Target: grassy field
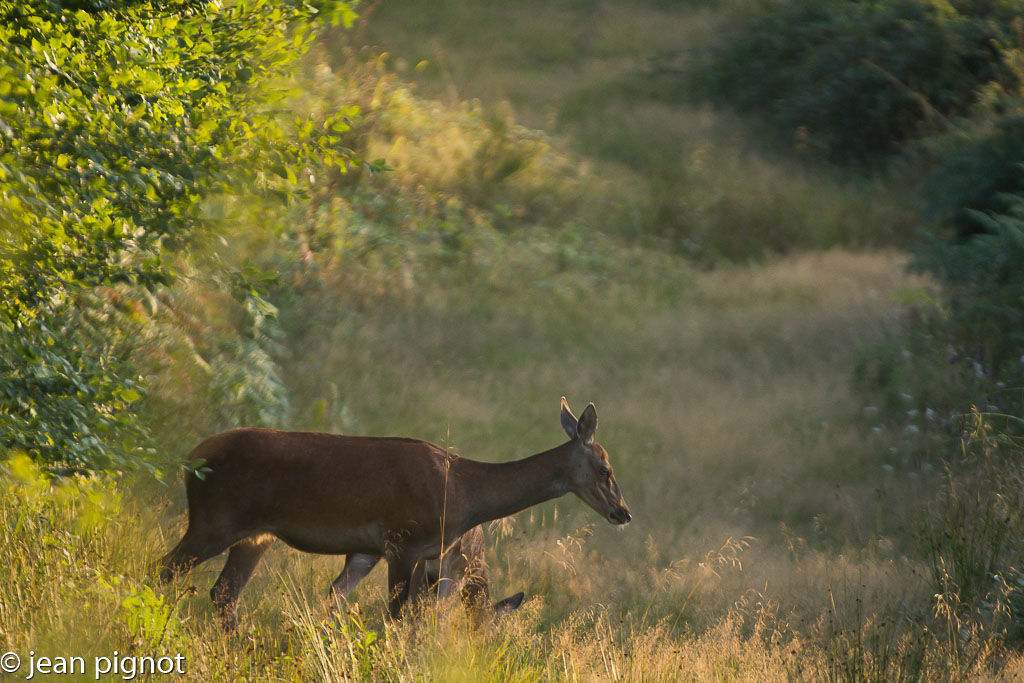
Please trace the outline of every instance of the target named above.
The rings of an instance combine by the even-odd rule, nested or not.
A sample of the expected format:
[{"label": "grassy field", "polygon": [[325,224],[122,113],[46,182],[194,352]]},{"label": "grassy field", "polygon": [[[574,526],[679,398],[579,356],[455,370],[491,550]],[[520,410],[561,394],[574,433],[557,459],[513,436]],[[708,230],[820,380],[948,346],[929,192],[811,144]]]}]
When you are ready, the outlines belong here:
[{"label": "grassy field", "polygon": [[[666,83],[646,71],[648,56],[670,52],[682,60],[747,6],[744,2],[435,3],[429,8],[395,0],[367,5],[357,29],[316,46],[295,109],[314,116],[354,103],[361,107],[350,144],[367,159],[385,158],[392,172],[331,178],[329,193],[291,204],[270,228],[262,204],[213,206],[244,217],[217,257],[272,271],[279,279],[266,287],[279,316],[251,325],[218,281],[204,280],[201,259],[187,263],[177,287],[137,306],[175,317],[148,340],[149,411],[167,481],[139,473],[49,480],[17,453],[0,470],[0,650],[85,660],[90,681],[95,657],[183,655],[186,681],[1017,680],[1024,672],[1017,649],[1024,612],[1021,573],[1001,563],[1021,524],[1021,468],[1001,462],[979,428],[980,456],[956,439],[964,422],[888,385],[884,395],[854,378],[882,346],[913,369],[900,335],[935,299],[935,283],[907,273],[903,246],[918,213],[904,183],[803,164],[761,143],[749,122],[665,92]],[[634,519],[626,528],[612,527],[571,495],[486,527],[493,596],[526,591],[523,609],[492,625],[473,625],[458,605],[442,604],[395,623],[386,622],[385,572],[379,567],[360,585],[350,611],[333,619],[326,596],[341,560],[272,547],[242,597],[239,632],[222,634],[207,594],[225,558],[215,559],[162,588],[153,563],[178,541],[186,522],[178,458],[250,401],[283,428],[424,438],[473,459],[500,461],[521,458],[563,442],[557,407],[563,394],[577,411],[593,400],[601,417],[596,439],[607,449]]]},{"label": "grassy field", "polygon": [[181,486],[138,483],[122,494],[97,481],[54,487],[36,481],[27,465],[5,483],[2,598],[5,647],[47,654],[182,653],[189,663],[185,680],[339,680],[345,678],[467,680],[641,680],[892,679],[897,666],[920,664],[927,676],[957,678],[972,672],[971,660],[948,669],[942,633],[919,642],[910,624],[932,611],[932,576],[916,530],[938,477],[899,466],[900,436],[875,435],[862,417],[864,399],[849,390],[853,355],[895,315],[897,295],[924,285],[905,275],[899,253],[829,251],[708,273],[640,250],[623,250],[620,276],[600,283],[552,269],[524,289],[510,283],[500,268],[475,286],[454,291],[420,290],[413,302],[339,318],[333,329],[295,352],[285,376],[299,402],[294,426],[358,433],[410,435],[446,444],[465,456],[494,461],[521,457],[561,442],[556,403],[563,393],[577,406],[594,399],[601,419],[598,438],[610,453],[635,520],[625,529],[612,528],[572,496],[539,507],[488,528],[494,594],[527,591],[524,609],[490,629],[473,629],[457,605],[391,626],[384,623],[384,576],[377,569],[357,592],[357,609],[346,624],[330,625],[325,591],[341,562],[274,547],[243,597],[241,632],[221,636],[206,591],[219,570],[217,559],[156,594],[152,562],[176,541],[184,523]]},{"label": "grassy field", "polygon": [[[405,0],[370,3],[354,36],[337,35],[337,44],[369,45],[388,54],[388,63],[426,95],[452,104],[476,97],[488,108],[510,107],[524,124],[558,134],[613,183],[608,191],[625,210],[615,213],[607,230],[632,237],[656,238],[671,249],[707,261],[756,258],[762,254],[810,247],[903,245],[911,234],[917,220],[907,181],[898,176],[868,180],[858,174],[825,167],[806,167],[773,146],[748,122],[689,98],[681,69],[712,39],[731,30],[730,25],[754,7],[742,1],[617,3],[592,0],[569,3],[508,3],[444,0],[425,11]],[[674,71],[652,70],[652,58],[669,55]]]}]

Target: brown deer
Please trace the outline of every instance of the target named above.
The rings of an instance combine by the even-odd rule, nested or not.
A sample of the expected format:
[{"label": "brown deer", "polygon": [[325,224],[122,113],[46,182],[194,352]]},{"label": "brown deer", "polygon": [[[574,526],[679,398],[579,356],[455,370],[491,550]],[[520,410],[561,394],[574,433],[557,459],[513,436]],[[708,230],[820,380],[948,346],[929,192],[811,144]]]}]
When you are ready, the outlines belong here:
[{"label": "brown deer", "polygon": [[[489,573],[485,557],[485,545],[482,527],[478,525],[467,532],[445,550],[440,558],[420,561],[414,570],[411,578],[410,599],[422,597],[432,592],[442,599],[457,589],[466,608],[479,615],[490,601]],[[343,572],[332,582],[331,591],[336,603],[340,605],[363,578],[368,575],[381,559],[380,555],[357,553],[347,555]],[[524,598],[524,593],[520,592],[491,605],[491,613],[498,616],[517,610]]]},{"label": "brown deer", "polygon": [[389,614],[396,619],[409,595],[418,562],[441,557],[442,551],[474,527],[572,492],[613,524],[627,524],[632,516],[616,483],[606,451],[593,438],[599,420],[593,404],[589,404],[577,420],[562,397],[561,422],[569,442],[518,461],[491,464],[460,457],[428,442],[404,438],[356,437],[310,432],[292,432],[258,429],[237,429],[210,436],[187,456],[194,465],[185,477],[190,522],[181,542],[161,560],[161,578],[165,581],[230,548],[228,560],[210,593],[226,626],[233,627],[236,599],[274,537],[301,551],[328,554],[361,554],[385,557],[388,562]]}]

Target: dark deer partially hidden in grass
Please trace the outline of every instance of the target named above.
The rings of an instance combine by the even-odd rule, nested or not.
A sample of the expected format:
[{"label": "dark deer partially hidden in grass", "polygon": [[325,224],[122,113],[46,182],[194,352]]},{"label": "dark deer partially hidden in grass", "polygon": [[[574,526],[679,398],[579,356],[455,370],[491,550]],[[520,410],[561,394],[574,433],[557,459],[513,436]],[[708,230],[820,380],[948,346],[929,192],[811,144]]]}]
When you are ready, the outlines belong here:
[{"label": "dark deer partially hidden in grass", "polygon": [[[414,570],[411,579],[410,598],[418,598],[432,593],[443,599],[457,590],[465,606],[473,612],[480,613],[490,602],[489,573],[485,557],[485,545],[482,527],[478,525],[467,532],[445,550],[440,558],[420,561]],[[344,569],[331,585],[331,592],[337,604],[343,602],[360,581],[371,571],[381,559],[380,555],[356,553],[348,555]],[[521,605],[525,593],[520,592],[491,605],[491,611],[496,617],[513,611]]]},{"label": "dark deer partially hidden in grass", "polygon": [[[627,524],[632,517],[615,480],[606,451],[593,439],[598,422],[594,404],[589,404],[577,420],[562,397],[561,423],[570,440],[562,445],[518,461],[490,464],[459,457],[428,442],[403,438],[356,437],[310,432],[290,432],[259,429],[236,429],[204,439],[187,458],[202,463],[206,474],[200,479],[194,468],[185,475],[190,523],[182,539],[162,560],[161,578],[165,581],[230,548],[228,560],[210,593],[227,628],[234,626],[237,597],[274,537],[301,551],[328,554],[363,554],[388,559],[389,614],[396,619],[412,590],[417,564],[435,558],[475,527],[572,492],[613,524]],[[438,573],[449,571],[441,561]]]}]

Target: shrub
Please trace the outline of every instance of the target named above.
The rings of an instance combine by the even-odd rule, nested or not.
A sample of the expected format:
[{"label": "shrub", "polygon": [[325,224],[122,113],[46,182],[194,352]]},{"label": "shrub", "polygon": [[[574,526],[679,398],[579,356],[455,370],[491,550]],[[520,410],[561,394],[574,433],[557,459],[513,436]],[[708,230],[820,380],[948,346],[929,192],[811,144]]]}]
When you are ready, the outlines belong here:
[{"label": "shrub", "polygon": [[955,229],[957,237],[962,239],[987,230],[990,222],[985,213],[1006,213],[1016,201],[1015,195],[1024,194],[1024,118],[1020,114],[1002,118],[990,132],[960,136],[944,154],[938,167],[925,182],[924,193],[928,212],[936,220],[950,222]]},{"label": "shrub", "polygon": [[[384,158],[391,172],[332,173],[326,182],[316,184],[310,202],[297,202],[272,235],[259,222],[261,215],[254,214],[248,232],[254,262],[279,276],[272,298],[282,312],[282,326],[290,336],[317,335],[317,320],[329,325],[365,304],[379,307],[383,298],[393,302],[418,292],[425,282],[470,276],[508,261],[514,248],[529,245],[536,260],[581,236],[581,224],[591,226],[606,219],[610,207],[602,196],[606,188],[588,169],[560,151],[551,137],[518,124],[505,106],[489,110],[476,101],[451,105],[417,96],[411,87],[385,68],[383,59],[349,52],[332,67],[323,54],[302,84],[305,99],[298,104],[314,118],[344,105],[358,107],[360,114],[344,141],[360,158]],[[587,243],[603,241],[592,234]]]},{"label": "shrub", "polygon": [[[915,416],[930,415],[930,420],[942,433],[959,432],[961,417],[974,405],[978,410],[1024,417],[1024,268],[1024,206],[1018,201],[1009,214],[974,214],[974,218],[987,232],[957,242],[925,232],[915,248],[911,268],[934,276],[941,287],[934,298],[926,294],[909,302],[900,326],[892,331],[881,341],[863,350],[854,370],[854,383],[869,394],[886,413],[903,423],[905,410]],[[1020,431],[1022,424],[1013,420],[1004,428],[1012,434]]]},{"label": "shrub", "polygon": [[986,232],[960,242],[950,242],[928,234],[916,250],[913,268],[933,274],[945,287],[952,336],[959,353],[974,353],[984,365],[984,371],[1012,387],[1024,387],[1024,267],[1024,202],[1018,200],[1010,213],[985,215],[975,211],[971,215]]},{"label": "shrub", "polygon": [[319,129],[304,121],[285,126],[273,105],[288,93],[284,80],[312,38],[304,22],[314,13],[310,6],[261,0],[240,4],[183,2],[167,8],[151,2],[118,3],[86,2],[73,14],[56,1],[12,2],[0,2],[0,262],[0,446],[24,448],[35,457],[76,470],[129,465],[147,431],[136,422],[134,404],[144,392],[144,383],[130,357],[140,309],[122,301],[127,292],[155,292],[176,278],[172,262],[179,248],[195,242],[211,222],[201,212],[210,198],[243,187],[294,190],[301,169],[312,163],[346,164],[350,156],[336,145],[347,123],[339,116],[328,118]]},{"label": "shrub", "polygon": [[764,12],[747,21],[720,42],[702,68],[700,86],[705,95],[762,118],[799,148],[838,162],[876,162],[899,150],[906,141],[943,128],[947,118],[965,113],[976,100],[979,87],[1006,74],[998,44],[1012,41],[1011,20],[1016,11],[1011,3],[970,0],[948,3],[919,0],[887,0],[882,2],[789,0],[770,4]]}]

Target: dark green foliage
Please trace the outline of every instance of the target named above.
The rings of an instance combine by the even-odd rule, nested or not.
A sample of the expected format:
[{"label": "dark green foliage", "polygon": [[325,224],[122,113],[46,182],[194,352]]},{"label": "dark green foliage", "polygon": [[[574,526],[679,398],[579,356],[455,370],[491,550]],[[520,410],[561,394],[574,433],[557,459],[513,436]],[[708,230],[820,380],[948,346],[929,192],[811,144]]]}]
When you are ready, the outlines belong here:
[{"label": "dark green foliage", "polygon": [[[931,425],[944,433],[959,432],[959,417],[975,406],[981,411],[1024,417],[1024,267],[1024,208],[1018,201],[1009,214],[973,215],[986,232],[957,242],[927,233],[916,247],[912,267],[935,277],[942,286],[939,300],[923,297],[909,302],[903,325],[877,344],[865,349],[854,370],[855,383],[877,402],[886,414],[902,424],[907,414],[931,414]],[[1024,423],[1012,419],[1004,428],[1007,433],[1018,434]]]},{"label": "dark green foliage", "polygon": [[6,317],[0,321],[0,432],[5,446],[17,446],[70,469],[105,468],[125,464],[119,457],[137,450],[145,433],[132,418],[131,404],[140,398],[139,378],[129,362],[131,324],[103,294],[83,292],[57,306],[38,308],[16,320]]},{"label": "dark green foliage", "polygon": [[974,212],[974,219],[985,232],[959,242],[951,242],[930,235],[916,250],[914,267],[932,274],[943,283],[948,301],[951,328],[958,352],[976,355],[986,371],[1013,387],[1024,387],[1024,254],[1024,206],[1019,199],[1011,213],[986,215]]},{"label": "dark green foliage", "polygon": [[701,70],[702,88],[707,96],[762,118],[797,148],[840,162],[874,162],[900,150],[904,142],[943,128],[948,118],[965,113],[976,100],[979,86],[1006,75],[999,44],[1015,41],[1010,20],[1020,10],[1011,3],[967,1],[937,4],[923,0],[888,0],[870,3],[853,0],[790,0],[771,4],[766,11],[741,25],[736,32],[724,38]]},{"label": "dark green foliage", "polygon": [[976,358],[954,352],[948,322],[939,301],[922,299],[906,302],[907,312],[899,327],[890,330],[879,340],[861,349],[853,368],[854,385],[865,393],[865,399],[881,410],[882,420],[901,430],[907,421],[908,410],[923,417],[926,413],[933,416],[939,427],[943,445],[948,436],[958,431],[957,419],[949,417],[960,415],[992,387]]},{"label": "dark green foliage", "polygon": [[963,137],[956,142],[937,169],[925,183],[925,197],[931,217],[950,221],[956,229],[957,237],[961,239],[986,230],[989,220],[985,214],[992,212],[1005,213],[1017,200],[1015,196],[1024,193],[1024,116],[1009,116],[998,123],[995,130],[988,134]]},{"label": "dark green foliage", "polygon": [[[0,2],[0,131],[0,446],[23,448],[41,459],[78,469],[125,465],[146,430],[135,423],[132,405],[144,391],[136,368],[128,361],[141,309],[123,302],[125,291],[155,291],[175,280],[174,260],[180,248],[202,238],[211,222],[201,211],[209,197],[249,190],[294,192],[304,168],[314,164],[344,165],[351,160],[338,135],[348,127],[343,117],[329,118],[321,127],[304,120],[286,125],[273,106],[288,94],[284,79],[309,45],[311,8],[258,0],[240,4],[176,3],[169,8],[152,2],[88,3],[88,10],[62,11],[55,2]],[[336,3],[336,15],[345,19],[348,5]]]}]

